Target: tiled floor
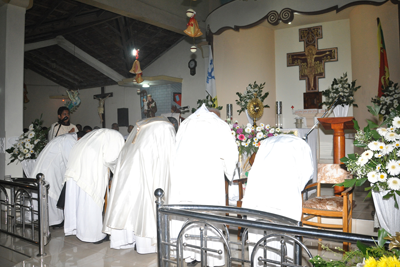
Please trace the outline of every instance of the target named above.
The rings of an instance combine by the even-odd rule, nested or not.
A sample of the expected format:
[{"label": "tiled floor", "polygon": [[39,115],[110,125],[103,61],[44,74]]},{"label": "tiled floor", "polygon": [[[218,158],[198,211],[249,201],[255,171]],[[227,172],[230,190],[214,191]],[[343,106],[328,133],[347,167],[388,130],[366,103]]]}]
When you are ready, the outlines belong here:
[{"label": "tiled floor", "polygon": [[[139,255],[134,249],[121,250],[109,249],[110,242],[106,242],[97,245],[89,243],[82,242],[74,236],[65,237],[62,228],[51,229],[52,237],[50,242],[45,248],[47,255],[43,257],[35,257],[38,253],[38,247],[25,241],[0,233],[0,267],[9,267],[13,266],[22,267],[32,267],[67,266],[104,267],[108,266],[113,267],[136,266],[157,266],[156,254]],[[366,194],[362,188],[357,188],[355,193],[356,207],[354,211],[353,232],[371,235],[374,235],[373,222],[372,223],[374,207],[371,199],[364,200]],[[305,244],[311,251],[313,255],[320,254],[334,258],[340,257],[340,253],[335,255],[324,251],[320,252],[316,250],[318,244],[318,240],[305,239]],[[342,245],[340,243],[328,242],[323,242],[323,244],[328,245],[332,248]],[[325,192],[330,192],[331,188],[327,188]],[[232,238],[235,238],[235,234],[231,234]],[[17,251],[13,253],[10,249]],[[303,261],[303,265],[307,264]]]}]

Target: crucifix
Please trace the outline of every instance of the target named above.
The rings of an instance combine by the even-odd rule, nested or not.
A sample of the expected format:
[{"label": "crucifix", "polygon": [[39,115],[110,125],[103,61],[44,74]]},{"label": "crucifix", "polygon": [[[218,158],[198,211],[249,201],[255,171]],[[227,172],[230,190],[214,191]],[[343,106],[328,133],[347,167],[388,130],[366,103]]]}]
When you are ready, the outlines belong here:
[{"label": "crucifix", "polygon": [[304,95],[304,108],[319,108],[319,105],[322,101],[322,94],[319,90],[318,78],[325,78],[325,63],[339,60],[338,59],[338,48],[318,49],[318,39],[322,39],[322,26],[299,29],[299,41],[304,41],[304,52],[287,53],[287,66],[299,66],[299,78],[306,81],[306,92]]},{"label": "crucifix", "polygon": [[98,110],[98,114],[100,118],[100,122],[102,123],[102,128],[106,128],[105,119],[105,100],[109,97],[113,97],[113,93],[105,93],[104,91],[104,87],[101,87],[101,94],[94,95],[93,98],[93,99],[97,99],[99,102]]}]

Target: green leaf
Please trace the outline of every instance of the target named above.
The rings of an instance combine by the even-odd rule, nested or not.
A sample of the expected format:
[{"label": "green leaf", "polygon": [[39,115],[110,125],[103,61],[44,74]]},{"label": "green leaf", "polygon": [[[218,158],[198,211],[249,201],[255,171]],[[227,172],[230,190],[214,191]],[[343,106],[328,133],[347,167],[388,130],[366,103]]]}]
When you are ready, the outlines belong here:
[{"label": "green leaf", "polygon": [[369,191],[366,197],[365,198],[365,199],[373,197],[372,196],[372,191]]},{"label": "green leaf", "polygon": [[356,184],[356,186],[360,186],[364,184],[367,180],[367,178],[360,178],[362,179],[357,179]]},{"label": "green leaf", "polygon": [[372,130],[371,133],[373,137],[375,140],[379,140],[381,137],[377,131],[376,130]]},{"label": "green leaf", "polygon": [[380,127],[377,125],[377,124],[370,120],[367,120],[368,125],[371,129],[376,128]]},{"label": "green leaf", "polygon": [[339,160],[344,163],[345,163],[349,161],[350,160],[346,157],[344,157]]},{"label": "green leaf", "polygon": [[352,160],[356,160],[356,158],[355,154],[348,154],[348,158]]},{"label": "green leaf", "polygon": [[394,194],[390,192],[384,196],[383,195],[383,199],[388,199],[395,196],[394,195]]},{"label": "green leaf", "polygon": [[368,246],[363,243],[359,241],[357,241],[356,246],[357,244],[357,248],[364,254],[362,255],[366,255],[367,251],[367,249],[370,247]]},{"label": "green leaf", "polygon": [[383,246],[386,242],[386,240],[384,238],[388,236],[388,232],[383,228],[382,228],[378,230],[378,245],[379,247],[383,247]]},{"label": "green leaf", "polygon": [[358,123],[357,120],[353,120],[354,125],[354,129],[358,131],[360,128]]}]

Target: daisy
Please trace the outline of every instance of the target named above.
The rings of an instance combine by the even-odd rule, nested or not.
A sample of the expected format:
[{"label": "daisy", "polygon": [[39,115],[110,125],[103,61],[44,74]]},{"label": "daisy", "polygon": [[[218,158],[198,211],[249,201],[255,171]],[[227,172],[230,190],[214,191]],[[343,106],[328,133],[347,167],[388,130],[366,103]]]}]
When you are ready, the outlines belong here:
[{"label": "daisy", "polygon": [[34,133],[33,131],[29,133],[28,136],[29,138],[33,138],[35,135],[35,131]]},{"label": "daisy", "polygon": [[245,130],[246,133],[251,133],[252,129],[251,131],[251,128],[247,127]]},{"label": "daisy", "polygon": [[29,129],[31,132],[34,128],[33,124],[32,123],[29,127]]},{"label": "daisy", "polygon": [[255,146],[258,144],[256,142],[252,142],[252,145]]},{"label": "daisy", "polygon": [[378,150],[383,150],[385,148],[385,144],[382,142],[378,142]]},{"label": "daisy", "polygon": [[377,129],[377,131],[381,136],[385,136],[388,131],[386,128],[383,128],[381,127]]},{"label": "daisy", "polygon": [[244,146],[247,147],[250,145],[247,143],[246,142]]},{"label": "daisy", "polygon": [[23,152],[25,154],[26,154],[30,151],[28,149],[24,149]]},{"label": "daisy", "polygon": [[397,141],[393,144],[395,148],[399,148],[400,146],[400,142],[398,141]]},{"label": "daisy", "polygon": [[275,130],[274,128],[271,128],[269,132],[272,134],[276,131]]},{"label": "daisy", "polygon": [[276,132],[279,133],[280,132],[280,128],[276,128]]},{"label": "daisy", "polygon": [[386,168],[388,171],[388,173],[394,176],[400,173],[400,167],[397,161],[393,160],[390,160],[386,166]]},{"label": "daisy", "polygon": [[260,123],[260,127],[262,128],[266,126],[262,123]]},{"label": "daisy", "polygon": [[24,158],[24,156],[20,154],[18,157],[18,158],[21,162]]},{"label": "daisy", "polygon": [[[236,132],[235,131],[231,131],[231,135],[234,136],[236,135]],[[36,140],[35,141],[36,143]]]},{"label": "daisy", "polygon": [[236,141],[237,146],[240,146],[240,142],[238,141]]},{"label": "daisy", "polygon": [[258,142],[257,145],[258,148],[261,144],[261,142]]},{"label": "daisy", "polygon": [[387,129],[391,132],[394,132],[396,128],[392,126],[393,127],[391,127]]},{"label": "daisy", "polygon": [[387,182],[389,188],[393,190],[400,190],[400,179],[398,178],[396,178],[392,177],[394,178],[389,178]]},{"label": "daisy", "polygon": [[383,182],[385,182],[387,177],[388,176],[384,173],[378,173],[378,181]]},{"label": "daisy", "polygon": [[25,158],[28,158],[32,156],[30,155],[32,154],[28,153],[26,155],[25,153]]},{"label": "daisy", "polygon": [[361,154],[361,157],[364,157],[368,159],[368,160],[372,158],[373,156],[373,152],[369,150],[366,151]]},{"label": "daisy", "polygon": [[363,157],[359,157],[359,159],[357,161],[357,165],[364,166],[368,161],[368,159]]},{"label": "daisy", "polygon": [[256,130],[258,132],[259,132],[263,129],[261,127],[257,127]]},{"label": "daisy", "polygon": [[37,139],[34,141],[35,146],[40,140],[38,139]]},{"label": "daisy", "polygon": [[268,130],[270,129],[270,125],[268,123],[266,126],[265,124],[265,129]]},{"label": "daisy", "polygon": [[374,151],[379,150],[379,146],[381,143],[383,148],[383,143],[376,141],[374,141],[370,143],[369,142],[368,147],[369,149]]},{"label": "daisy", "polygon": [[385,145],[384,149],[382,150],[382,154],[385,155],[386,155],[393,151],[394,147],[395,146],[389,145]]},{"label": "daisy", "polygon": [[375,184],[378,180],[378,176],[377,172],[373,171],[371,172],[369,172],[367,176],[368,177],[368,181],[373,184],[374,182]]},{"label": "daisy", "polygon": [[384,137],[387,141],[396,141],[394,140],[398,139],[398,135],[394,132],[387,132]]},{"label": "daisy", "polygon": [[262,138],[264,136],[262,132],[258,132],[256,136],[258,139]]},{"label": "daisy", "polygon": [[378,171],[378,173],[381,169],[381,164],[378,164],[376,167],[376,171]]},{"label": "daisy", "polygon": [[246,142],[242,142],[241,145],[247,147],[247,143]]},{"label": "daisy", "polygon": [[398,128],[400,128],[400,117],[398,116],[396,116],[393,120],[393,121],[392,123],[393,127]]},{"label": "daisy", "polygon": [[254,142],[258,142],[258,138],[256,137],[252,140],[254,140]]},{"label": "daisy", "polygon": [[35,152],[31,149],[29,152],[30,154],[34,154]]},{"label": "daisy", "polygon": [[248,123],[246,126],[246,128],[252,128],[254,126],[252,124]]}]

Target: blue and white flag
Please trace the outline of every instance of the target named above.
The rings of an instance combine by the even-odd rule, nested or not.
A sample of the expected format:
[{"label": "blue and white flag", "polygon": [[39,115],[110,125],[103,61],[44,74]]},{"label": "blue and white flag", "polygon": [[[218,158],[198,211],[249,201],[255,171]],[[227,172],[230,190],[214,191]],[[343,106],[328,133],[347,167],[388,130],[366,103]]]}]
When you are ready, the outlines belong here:
[{"label": "blue and white flag", "polygon": [[[206,74],[207,72],[206,81],[206,89],[207,93],[211,95],[213,99],[214,98],[218,97],[217,96],[215,79],[214,64],[213,59],[211,46],[209,44],[209,55],[207,69]],[[216,101],[216,106],[218,106],[217,102]]]}]

